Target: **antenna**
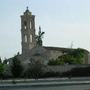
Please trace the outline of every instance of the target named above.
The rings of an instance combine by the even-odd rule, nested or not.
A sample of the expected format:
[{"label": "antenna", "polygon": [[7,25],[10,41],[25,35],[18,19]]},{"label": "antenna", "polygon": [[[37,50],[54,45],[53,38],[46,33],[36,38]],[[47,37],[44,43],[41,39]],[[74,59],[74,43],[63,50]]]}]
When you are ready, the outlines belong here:
[{"label": "antenna", "polygon": [[72,40],[70,48],[73,48],[73,42]]}]

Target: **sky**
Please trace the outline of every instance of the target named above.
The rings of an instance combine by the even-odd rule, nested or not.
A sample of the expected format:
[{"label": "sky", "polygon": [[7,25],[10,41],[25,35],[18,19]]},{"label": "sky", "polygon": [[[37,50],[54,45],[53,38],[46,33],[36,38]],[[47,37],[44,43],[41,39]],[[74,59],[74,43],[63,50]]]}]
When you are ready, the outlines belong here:
[{"label": "sky", "polygon": [[39,26],[40,25],[43,32],[44,30],[45,34],[43,40],[43,45],[46,46],[62,47],[67,48],[71,48],[72,45],[72,48],[83,48],[88,50],[89,52],[90,50],[90,0],[0,0],[0,57],[4,59],[5,58],[9,58],[13,56],[19,52],[21,53],[21,21],[20,16],[25,12],[27,5],[34,16],[35,14],[36,33],[38,32]]}]

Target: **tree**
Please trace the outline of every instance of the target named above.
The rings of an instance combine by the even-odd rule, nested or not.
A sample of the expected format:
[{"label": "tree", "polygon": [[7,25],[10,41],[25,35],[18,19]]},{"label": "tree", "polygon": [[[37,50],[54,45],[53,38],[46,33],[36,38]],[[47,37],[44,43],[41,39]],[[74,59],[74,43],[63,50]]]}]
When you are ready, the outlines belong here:
[{"label": "tree", "polygon": [[3,76],[4,70],[4,64],[0,63],[0,78],[4,77]]},{"label": "tree", "polygon": [[3,64],[7,64],[8,62],[8,60],[6,58],[3,60]]},{"label": "tree", "polygon": [[17,56],[14,56],[12,59],[11,70],[12,76],[15,78],[20,78],[23,70],[23,68],[20,61]]},{"label": "tree", "polygon": [[33,58],[33,62],[29,63],[28,68],[24,73],[24,75],[23,76],[27,78],[33,78],[37,79],[40,78],[43,73],[42,66],[43,68],[42,62],[41,64],[40,60],[35,61]]},{"label": "tree", "polygon": [[76,49],[74,49],[69,53],[67,54],[70,55],[72,58],[72,63],[75,64],[82,64],[83,60],[82,59],[85,55],[85,50],[80,48]]},{"label": "tree", "polygon": [[0,63],[2,63],[2,60],[0,56]]},{"label": "tree", "polygon": [[2,78],[4,73],[4,68],[5,70],[4,63],[3,65],[2,60],[0,56],[0,78]]},{"label": "tree", "polygon": [[36,37],[36,41],[38,46],[42,46],[42,39],[45,32],[43,32],[41,31],[41,27],[39,27],[39,31],[37,36]]},{"label": "tree", "polygon": [[85,50],[78,48],[79,49],[74,49],[67,51],[67,53],[63,55],[58,57],[56,60],[50,60],[48,63],[48,65],[55,65],[68,64],[82,64],[83,62],[82,58],[85,56]]}]

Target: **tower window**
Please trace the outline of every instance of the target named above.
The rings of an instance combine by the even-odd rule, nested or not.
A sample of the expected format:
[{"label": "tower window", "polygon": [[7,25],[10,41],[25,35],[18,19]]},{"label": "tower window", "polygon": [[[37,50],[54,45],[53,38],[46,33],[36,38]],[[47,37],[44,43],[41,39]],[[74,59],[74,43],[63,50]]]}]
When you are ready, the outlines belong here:
[{"label": "tower window", "polygon": [[25,34],[25,42],[27,42],[27,36]]},{"label": "tower window", "polygon": [[32,35],[30,33],[30,41],[32,44]]},{"label": "tower window", "polygon": [[28,22],[24,21],[24,27],[26,30],[27,23]]},{"label": "tower window", "polygon": [[26,25],[24,28],[26,29]]},{"label": "tower window", "polygon": [[30,30],[32,26],[31,25],[31,20],[30,23]]}]

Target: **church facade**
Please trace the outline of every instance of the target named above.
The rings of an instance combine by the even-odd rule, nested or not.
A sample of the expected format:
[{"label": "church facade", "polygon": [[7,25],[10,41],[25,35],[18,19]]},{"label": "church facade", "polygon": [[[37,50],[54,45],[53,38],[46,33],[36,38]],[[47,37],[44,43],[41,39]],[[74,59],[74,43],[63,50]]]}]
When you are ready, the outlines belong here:
[{"label": "church facade", "polygon": [[[21,41],[22,49],[22,53],[23,54],[19,55],[19,57],[22,61],[24,63],[29,63],[34,60],[39,60],[43,63],[47,64],[48,61],[52,59],[56,59],[57,57],[62,55],[68,51],[68,50],[72,50],[70,48],[66,48],[54,47],[38,46],[37,45],[36,39],[35,26],[35,15],[32,15],[32,11],[31,13],[28,9],[28,7],[25,12],[24,12],[22,16],[21,14],[21,37],[22,43]],[[89,64],[89,53],[86,49],[86,57],[85,55],[83,64]]]}]

